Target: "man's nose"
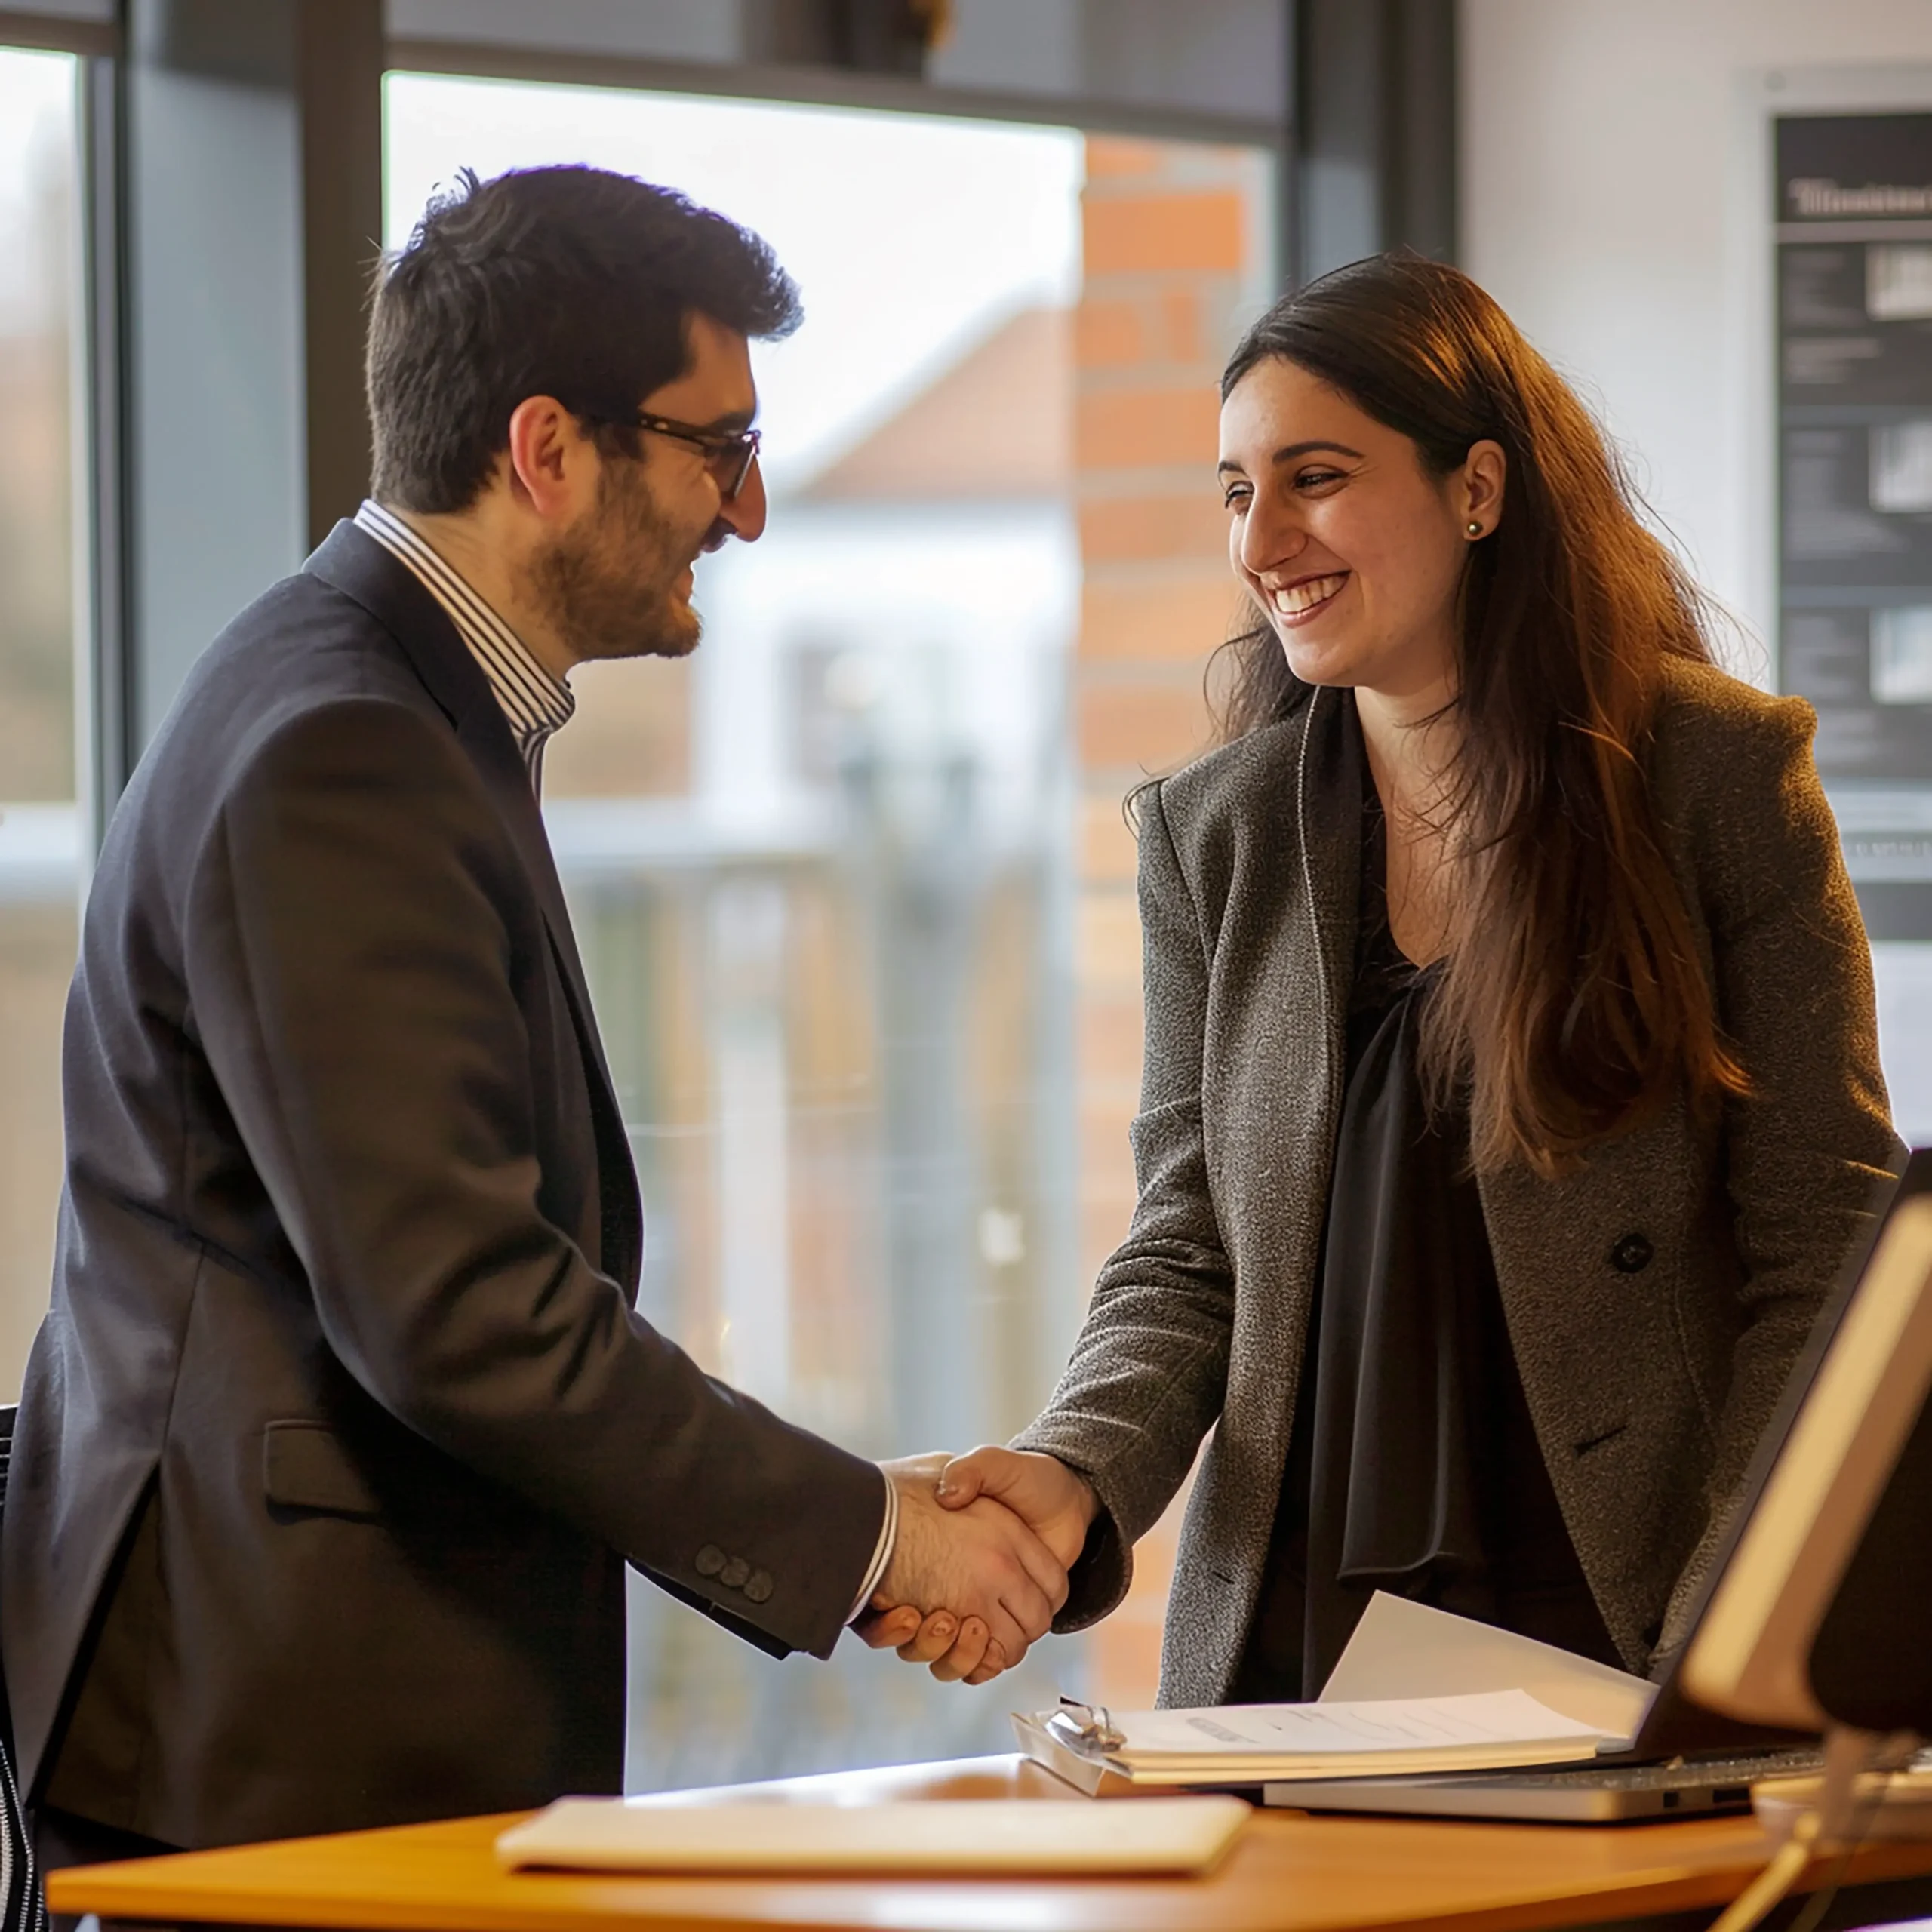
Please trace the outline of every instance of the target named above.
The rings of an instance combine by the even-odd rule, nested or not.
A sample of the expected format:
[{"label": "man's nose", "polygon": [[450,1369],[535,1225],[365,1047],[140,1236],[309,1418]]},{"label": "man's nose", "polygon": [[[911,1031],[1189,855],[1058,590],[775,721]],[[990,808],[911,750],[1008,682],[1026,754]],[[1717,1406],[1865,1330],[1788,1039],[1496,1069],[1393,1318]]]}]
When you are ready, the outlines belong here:
[{"label": "man's nose", "polygon": [[741,486],[735,494],[721,501],[717,524],[707,542],[707,548],[715,548],[730,534],[747,542],[754,542],[762,534],[767,522],[768,503],[760,463],[754,457]]}]

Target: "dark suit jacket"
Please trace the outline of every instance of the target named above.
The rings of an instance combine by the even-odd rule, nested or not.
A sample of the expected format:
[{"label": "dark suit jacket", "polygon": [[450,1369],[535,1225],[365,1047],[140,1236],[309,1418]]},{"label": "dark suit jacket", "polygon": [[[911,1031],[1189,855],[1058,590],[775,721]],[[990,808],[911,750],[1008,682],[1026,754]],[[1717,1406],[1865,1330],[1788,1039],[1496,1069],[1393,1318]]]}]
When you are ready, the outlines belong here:
[{"label": "dark suit jacket", "polygon": [[187,1846],[533,1805],[565,1792],[617,1789],[623,1740],[623,1560],[776,1650],[831,1651],[875,1549],[885,1504],[878,1471],[715,1383],[633,1313],[641,1227],[634,1176],[542,823],[507,726],[479,669],[427,590],[381,546],[345,523],[308,563],[238,618],[199,663],[116,813],[93,882],[64,1041],[67,1159],[51,1306],[27,1372],[0,1569],[0,1627],[24,1782],[43,1773],[92,1614],[144,1497],[145,1629],[114,1632],[134,1743],[114,1825]]},{"label": "dark suit jacket", "polygon": [[[1595,1151],[1580,1174],[1552,1183],[1518,1165],[1480,1184],[1507,1325],[1553,1487],[1598,1607],[1626,1661],[1640,1670],[1675,1640],[1736,1486],[1821,1304],[1903,1152],[1890,1130],[1878,1057],[1869,952],[1809,750],[1815,715],[1800,700],[1768,697],[1706,666],[1671,663],[1646,755],[1651,795],[1723,1029],[1756,1088],[1709,1124],[1679,1108]],[[1073,1628],[1106,1613],[1126,1589],[1131,1544],[1165,1509],[1213,1430],[1187,1512],[1166,1627],[1160,1697],[1168,1704],[1211,1705],[1226,1694],[1242,1654],[1266,1558],[1298,1392],[1343,1091],[1344,1029],[1358,926],[1363,748],[1351,693],[1320,690],[1291,718],[1209,755],[1143,795],[1140,864],[1146,963],[1146,1052],[1140,1109],[1132,1130],[1140,1193],[1128,1238],[1104,1266],[1071,1363],[1047,1411],[1019,1439],[1088,1472],[1106,1511],[1060,1622]]]}]

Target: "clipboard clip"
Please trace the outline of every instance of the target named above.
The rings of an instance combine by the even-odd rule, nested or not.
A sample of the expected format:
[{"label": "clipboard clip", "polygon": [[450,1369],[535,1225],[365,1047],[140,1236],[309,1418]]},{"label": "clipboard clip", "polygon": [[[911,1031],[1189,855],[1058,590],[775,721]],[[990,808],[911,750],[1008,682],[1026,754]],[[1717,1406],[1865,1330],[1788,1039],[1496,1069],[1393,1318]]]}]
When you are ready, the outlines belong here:
[{"label": "clipboard clip", "polygon": [[1121,1748],[1127,1742],[1124,1734],[1112,1724],[1108,1709],[1103,1705],[1089,1705],[1062,1694],[1058,1709],[1049,1720],[1050,1727],[1076,1748],[1085,1752],[1106,1752]]}]

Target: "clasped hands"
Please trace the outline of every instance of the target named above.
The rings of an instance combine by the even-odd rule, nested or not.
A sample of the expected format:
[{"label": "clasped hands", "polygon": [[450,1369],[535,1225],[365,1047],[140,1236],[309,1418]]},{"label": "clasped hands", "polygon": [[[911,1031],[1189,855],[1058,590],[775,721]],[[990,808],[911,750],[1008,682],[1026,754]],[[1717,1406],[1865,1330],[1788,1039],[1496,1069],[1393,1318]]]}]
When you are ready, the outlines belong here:
[{"label": "clasped hands", "polygon": [[937,1678],[981,1684],[1018,1663],[1066,1600],[1068,1571],[1080,1554],[1098,1506],[1089,1484],[1054,1457],[985,1446],[958,1458],[938,1453],[903,1458],[881,1465],[899,1494],[899,1525],[891,1558],[858,1632],[871,1647],[895,1649],[906,1661],[926,1663]]}]

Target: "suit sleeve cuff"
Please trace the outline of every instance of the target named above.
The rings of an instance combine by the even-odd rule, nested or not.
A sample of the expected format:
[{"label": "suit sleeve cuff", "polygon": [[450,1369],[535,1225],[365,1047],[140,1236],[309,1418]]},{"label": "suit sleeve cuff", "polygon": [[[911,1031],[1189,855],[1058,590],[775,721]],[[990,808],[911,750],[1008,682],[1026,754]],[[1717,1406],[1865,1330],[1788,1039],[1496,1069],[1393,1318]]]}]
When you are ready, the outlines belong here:
[{"label": "suit sleeve cuff", "polygon": [[865,1612],[874,1593],[880,1587],[894,1553],[899,1521],[899,1500],[897,1489],[891,1478],[881,1470],[886,1491],[886,1506],[878,1540],[863,1581],[847,1620],[848,1623],[854,1622]]}]

